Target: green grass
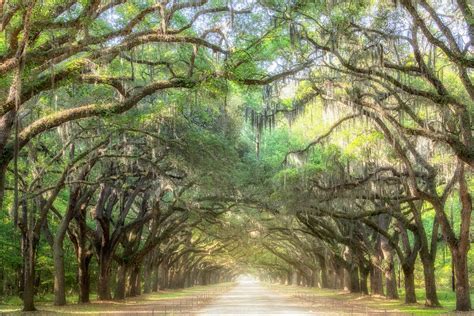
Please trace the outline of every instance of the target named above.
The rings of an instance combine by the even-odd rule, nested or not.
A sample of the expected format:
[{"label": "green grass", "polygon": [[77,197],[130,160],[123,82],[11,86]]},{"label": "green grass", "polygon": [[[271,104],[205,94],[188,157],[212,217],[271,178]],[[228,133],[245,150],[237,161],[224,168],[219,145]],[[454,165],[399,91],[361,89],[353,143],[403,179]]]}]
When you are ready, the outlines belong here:
[{"label": "green grass", "polygon": [[[309,288],[294,286],[276,285],[272,284],[271,287],[276,289],[280,292],[287,294],[302,293],[314,295],[321,298],[327,298],[332,300],[341,301],[361,306],[366,306],[370,309],[374,309],[392,311],[398,311],[415,315],[436,315],[448,313],[454,311],[455,307],[455,293],[449,290],[438,290],[438,296],[442,305],[442,308],[431,308],[424,306],[424,300],[425,298],[423,289],[416,289],[418,304],[404,304],[404,293],[401,293],[400,300],[391,300],[381,297],[361,295],[342,292],[339,290]],[[474,301],[474,294],[471,294],[471,300]]]}]

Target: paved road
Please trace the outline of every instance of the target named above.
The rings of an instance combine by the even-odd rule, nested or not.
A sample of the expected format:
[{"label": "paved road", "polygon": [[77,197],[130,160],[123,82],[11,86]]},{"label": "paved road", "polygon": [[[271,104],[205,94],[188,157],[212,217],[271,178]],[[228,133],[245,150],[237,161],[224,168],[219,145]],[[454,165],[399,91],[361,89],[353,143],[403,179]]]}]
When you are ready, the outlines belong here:
[{"label": "paved road", "polygon": [[220,296],[212,303],[202,310],[198,315],[315,315],[315,313],[311,313],[308,309],[301,306],[298,302],[294,302],[279,294],[265,288],[257,282],[240,282],[238,285],[228,292]]}]

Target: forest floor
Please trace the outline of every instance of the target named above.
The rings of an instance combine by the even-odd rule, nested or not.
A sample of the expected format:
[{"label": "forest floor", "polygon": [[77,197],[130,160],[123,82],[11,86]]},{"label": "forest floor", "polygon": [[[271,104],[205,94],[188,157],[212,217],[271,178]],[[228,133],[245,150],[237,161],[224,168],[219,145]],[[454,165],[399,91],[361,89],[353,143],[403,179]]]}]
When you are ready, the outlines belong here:
[{"label": "forest floor", "polygon": [[211,303],[214,298],[230,289],[234,285],[231,283],[224,283],[224,284],[204,286],[197,286],[185,289],[160,291],[156,293],[146,294],[120,301],[103,301],[93,300],[88,304],[69,304],[61,307],[55,306],[50,302],[39,301],[36,305],[38,311],[33,313],[22,313],[20,302],[8,304],[0,304],[0,315],[33,315],[37,316],[56,315],[191,315],[205,305]]}]

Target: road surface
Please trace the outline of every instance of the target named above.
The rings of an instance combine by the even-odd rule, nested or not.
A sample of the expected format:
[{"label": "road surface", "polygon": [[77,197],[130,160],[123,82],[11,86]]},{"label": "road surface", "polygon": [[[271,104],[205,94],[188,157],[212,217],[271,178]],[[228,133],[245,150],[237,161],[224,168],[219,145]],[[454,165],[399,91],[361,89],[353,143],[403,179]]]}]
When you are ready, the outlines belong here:
[{"label": "road surface", "polygon": [[240,281],[233,289],[217,298],[209,305],[199,312],[198,315],[316,315],[310,311],[308,307],[303,307],[302,304],[291,300],[280,294],[272,291],[264,287],[257,281]]}]

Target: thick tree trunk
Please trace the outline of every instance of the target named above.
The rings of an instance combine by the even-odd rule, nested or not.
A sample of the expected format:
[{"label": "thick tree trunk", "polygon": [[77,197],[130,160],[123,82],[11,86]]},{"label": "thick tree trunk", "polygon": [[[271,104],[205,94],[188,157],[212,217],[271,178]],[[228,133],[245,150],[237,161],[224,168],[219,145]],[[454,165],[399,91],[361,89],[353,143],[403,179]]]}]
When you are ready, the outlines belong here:
[{"label": "thick tree trunk", "polygon": [[65,274],[64,263],[64,251],[63,246],[66,235],[67,230],[76,210],[76,204],[77,202],[75,196],[70,197],[68,208],[66,213],[63,217],[58,227],[56,234],[53,239],[53,251],[54,273],[54,305],[61,306],[66,304]]},{"label": "thick tree trunk", "polygon": [[394,260],[394,251],[390,245],[388,239],[382,236],[380,246],[383,255],[384,261],[384,273],[386,289],[386,297],[390,299],[397,299],[399,298],[397,286],[395,269]]},{"label": "thick tree trunk", "polygon": [[154,292],[158,292],[159,290],[159,265],[155,265],[153,269],[153,278],[152,291]]},{"label": "thick tree trunk", "polygon": [[459,190],[459,196],[461,204],[461,224],[458,242],[454,244],[451,240],[450,246],[451,250],[455,275],[456,297],[456,311],[469,311],[471,308],[469,280],[468,261],[467,259],[470,246],[470,230],[472,211],[472,199],[466,179],[465,175],[464,164],[462,164],[460,169]]},{"label": "thick tree trunk", "polygon": [[297,277],[298,275],[296,271],[292,271],[291,278],[291,284],[294,285],[298,285],[298,277]]},{"label": "thick tree trunk", "polygon": [[415,290],[414,270],[414,266],[403,266],[404,277],[405,291],[405,303],[408,304],[415,303],[417,302]]},{"label": "thick tree trunk", "polygon": [[350,267],[345,267],[343,270],[343,287],[344,291],[346,291],[350,292],[351,290],[351,274]]},{"label": "thick tree trunk", "polygon": [[301,273],[297,272],[295,272],[296,285],[300,286],[301,284]]},{"label": "thick tree trunk", "polygon": [[344,289],[344,268],[340,265],[336,264],[334,271],[335,289]]},{"label": "thick tree trunk", "polygon": [[[204,272],[201,270],[200,269],[198,275],[199,285],[204,285]],[[285,275],[285,285],[286,283],[287,275]]]},{"label": "thick tree trunk", "polygon": [[189,280],[189,286],[192,287],[196,284],[196,278],[197,272],[195,268],[194,267],[190,273]]},{"label": "thick tree trunk", "polygon": [[141,294],[141,280],[140,265],[136,265],[132,270],[131,274],[130,283],[130,296],[137,296]]},{"label": "thick tree trunk", "polygon": [[[207,285],[211,283],[210,278],[210,273],[207,271],[203,271],[202,274],[202,283],[203,285]],[[290,280],[291,278],[291,274],[289,274],[290,276]]]},{"label": "thick tree trunk", "polygon": [[440,306],[440,303],[437,294],[435,274],[434,264],[434,260],[429,256],[424,257],[423,252],[420,252],[420,257],[423,265],[423,269],[425,285],[425,291],[426,295],[425,301],[425,305],[431,307],[436,307]]},{"label": "thick tree trunk", "polygon": [[369,269],[367,269],[359,267],[360,279],[360,291],[364,294],[368,295],[369,294],[368,287],[368,283]]},{"label": "thick tree trunk", "polygon": [[136,277],[136,272],[134,268],[131,268],[129,274],[128,287],[127,292],[127,296],[131,297],[135,296],[135,292],[134,294],[135,289]]},{"label": "thick tree trunk", "polygon": [[382,256],[383,256],[381,248],[381,241],[379,236],[375,242],[375,254],[371,256],[371,262],[370,277],[370,281],[371,295],[384,295],[383,284],[383,277],[382,272],[379,268],[382,264]]},{"label": "thick tree trunk", "polygon": [[385,275],[386,289],[386,294],[387,298],[392,299],[397,299],[399,298],[396,279],[396,275],[394,267],[392,261],[392,263],[389,268],[386,269],[384,275]]},{"label": "thick tree trunk", "polygon": [[152,277],[151,279],[152,273],[152,268],[151,266],[147,264],[144,269],[144,285],[143,292],[146,294],[150,293],[152,289]]},{"label": "thick tree trunk", "polygon": [[110,286],[109,282],[110,274],[110,259],[108,255],[104,254],[102,254],[100,259],[99,262],[99,268],[98,291],[98,296],[99,300],[111,300]]},{"label": "thick tree trunk", "polygon": [[213,274],[214,273],[210,272],[208,274],[208,284],[214,284],[213,279]]},{"label": "thick tree trunk", "polygon": [[324,259],[319,261],[320,262],[321,280],[321,288],[325,289],[329,288],[328,272],[326,262]]},{"label": "thick tree trunk", "polygon": [[314,269],[312,272],[312,282],[311,286],[314,287],[320,287],[321,289],[320,278],[320,270],[318,269]]},{"label": "thick tree trunk", "polygon": [[75,247],[77,264],[78,266],[77,275],[79,291],[78,300],[78,304],[85,304],[90,302],[90,277],[89,268],[93,253],[87,249],[87,234],[86,215],[85,210],[82,210],[81,213],[76,214],[75,221],[78,227],[78,230],[69,235],[71,241]]},{"label": "thick tree trunk", "polygon": [[64,255],[63,244],[62,239],[60,240],[55,239],[53,246],[53,251],[54,273],[54,305],[61,306],[66,304],[65,276],[64,261]]},{"label": "thick tree trunk", "polygon": [[196,285],[197,273],[196,269],[194,268],[193,267],[190,277],[190,285],[191,287]]},{"label": "thick tree trunk", "polygon": [[36,310],[34,302],[35,288],[35,266],[36,242],[32,232],[28,231],[29,232],[24,233],[22,238],[23,258],[23,287],[24,287],[22,296],[23,300],[23,311],[34,311]]},{"label": "thick tree trunk", "polygon": [[187,273],[185,273],[184,282],[184,287],[186,288],[192,286],[190,285],[191,281],[191,277],[190,275],[191,273],[189,272]]},{"label": "thick tree trunk", "polygon": [[357,266],[353,265],[352,264],[350,271],[349,270],[350,276],[350,292],[353,293],[358,293],[361,291],[360,286],[360,282],[358,270]]},{"label": "thick tree trunk", "polygon": [[382,272],[376,266],[372,266],[372,268],[370,271],[370,280],[371,294],[374,295],[384,295],[383,288]]},{"label": "thick tree trunk", "polygon": [[120,300],[125,299],[126,289],[127,265],[123,264],[119,264],[118,270],[117,273],[117,281],[115,286],[114,297],[115,300]]},{"label": "thick tree trunk", "polygon": [[455,250],[452,250],[453,262],[455,273],[456,299],[456,311],[467,311],[471,310],[469,279],[467,260],[467,252],[463,252]]},{"label": "thick tree trunk", "polygon": [[89,266],[92,255],[83,253],[84,250],[80,250],[78,254],[79,259],[78,266],[79,293],[78,303],[90,303],[90,281]]},{"label": "thick tree trunk", "polygon": [[287,285],[292,285],[292,273],[290,269],[287,273]]},{"label": "thick tree trunk", "polygon": [[355,265],[353,256],[353,252],[351,248],[347,246],[345,246],[343,254],[344,264],[344,290],[348,291],[353,293],[360,292],[360,288],[358,272],[357,266]]},{"label": "thick tree trunk", "polygon": [[[159,274],[162,276],[159,278],[160,284],[159,282],[159,287],[160,289],[164,289],[168,288],[169,284],[169,271],[167,265],[168,264],[162,263],[159,267]],[[204,283],[204,285],[207,285],[207,283]],[[208,279],[204,280],[207,281],[207,280]]]}]

